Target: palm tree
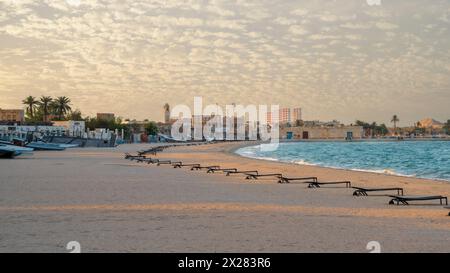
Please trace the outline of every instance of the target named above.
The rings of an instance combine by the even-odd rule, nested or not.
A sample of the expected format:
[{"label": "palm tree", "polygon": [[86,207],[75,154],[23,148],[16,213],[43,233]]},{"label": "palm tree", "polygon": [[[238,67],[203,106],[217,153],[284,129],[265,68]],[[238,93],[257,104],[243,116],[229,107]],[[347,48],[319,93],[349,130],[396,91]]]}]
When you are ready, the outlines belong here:
[{"label": "palm tree", "polygon": [[394,123],[394,130],[396,134],[397,131],[397,123],[400,121],[397,115],[394,115],[391,120],[392,123]]},{"label": "palm tree", "polygon": [[42,96],[40,99],[40,106],[42,107],[43,115],[43,120],[44,122],[48,122],[49,109],[50,103],[54,100],[51,97],[47,96]]},{"label": "palm tree", "polygon": [[63,96],[55,99],[55,104],[56,110],[58,117],[59,120],[62,120],[63,116],[69,112],[71,111],[70,103],[71,103],[70,99],[64,96]]},{"label": "palm tree", "polygon": [[29,115],[30,118],[33,118],[34,116],[34,111],[36,107],[39,103],[33,96],[29,96],[24,100],[21,102],[26,105],[28,105],[27,106],[26,110]]}]

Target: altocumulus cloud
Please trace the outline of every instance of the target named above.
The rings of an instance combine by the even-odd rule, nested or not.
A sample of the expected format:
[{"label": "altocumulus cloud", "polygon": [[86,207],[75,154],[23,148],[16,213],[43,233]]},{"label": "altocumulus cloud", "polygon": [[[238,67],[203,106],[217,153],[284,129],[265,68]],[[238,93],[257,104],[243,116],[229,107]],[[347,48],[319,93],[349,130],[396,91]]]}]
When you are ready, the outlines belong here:
[{"label": "altocumulus cloud", "polygon": [[448,104],[450,100],[449,31],[450,3],[443,1],[382,1],[381,6],[369,6],[365,0],[334,1],[255,0],[167,0],[163,1],[99,0],[34,1],[30,0],[2,0],[0,7],[0,107],[19,107],[21,99],[28,95],[68,95],[86,114],[93,114],[97,111],[113,111],[125,117],[161,119],[160,111],[163,103],[191,103],[193,95],[203,96],[210,103],[276,103],[287,106],[303,106],[307,118],[316,119],[339,118],[350,123],[355,118],[373,119],[386,122],[391,114],[396,113],[402,116],[402,121],[411,122],[427,114],[439,119],[448,119]]}]

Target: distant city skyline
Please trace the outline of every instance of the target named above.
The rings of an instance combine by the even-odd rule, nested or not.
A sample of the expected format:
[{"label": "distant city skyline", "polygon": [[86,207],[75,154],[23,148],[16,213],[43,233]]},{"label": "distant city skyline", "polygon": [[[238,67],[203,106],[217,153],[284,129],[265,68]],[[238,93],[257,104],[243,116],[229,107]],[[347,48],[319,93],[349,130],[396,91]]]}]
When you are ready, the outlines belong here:
[{"label": "distant city skyline", "polygon": [[347,124],[354,123],[356,119],[389,124],[394,113],[400,117],[399,126],[407,126],[428,117],[444,122],[450,118],[450,2],[418,0],[404,1],[381,1],[381,5],[369,5],[367,0],[332,1],[326,0],[305,1],[283,0],[191,0],[187,1],[75,0],[59,1],[7,0],[0,3],[0,109],[25,108],[20,102],[27,96],[69,96],[75,108],[92,117],[99,113],[113,113],[124,118],[164,121],[164,103],[192,105],[193,96],[202,96],[207,104],[277,104],[284,108],[302,107],[304,120],[339,120]]}]

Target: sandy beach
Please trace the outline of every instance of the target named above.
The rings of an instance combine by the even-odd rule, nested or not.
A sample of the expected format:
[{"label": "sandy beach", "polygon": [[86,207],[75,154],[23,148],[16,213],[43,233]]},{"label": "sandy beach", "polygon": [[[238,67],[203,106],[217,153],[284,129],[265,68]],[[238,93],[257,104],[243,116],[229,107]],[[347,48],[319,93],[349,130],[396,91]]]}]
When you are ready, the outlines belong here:
[{"label": "sandy beach", "polygon": [[[368,252],[366,246],[369,241],[379,241],[382,252],[450,252],[450,219],[446,210],[434,202],[409,206],[389,206],[387,196],[353,197],[352,190],[339,187],[308,189],[305,184],[279,184],[272,178],[249,181],[239,175],[228,177],[220,173],[208,174],[204,171],[191,171],[187,168],[178,169],[165,165],[159,167],[130,161],[123,158],[124,153],[148,148],[152,145],[134,144],[108,149],[71,149],[61,152],[37,152],[31,157],[0,161],[0,220],[0,252],[66,252],[66,244],[71,241],[79,241],[83,252]],[[181,160],[185,163],[197,163],[274,173],[280,172],[289,177],[316,176],[322,181],[350,180],[354,186],[381,187],[403,187],[407,195],[439,195],[450,196],[450,183],[430,180],[280,163],[243,158],[232,152],[242,144],[215,144],[211,145],[170,148],[157,156],[161,159]]]}]

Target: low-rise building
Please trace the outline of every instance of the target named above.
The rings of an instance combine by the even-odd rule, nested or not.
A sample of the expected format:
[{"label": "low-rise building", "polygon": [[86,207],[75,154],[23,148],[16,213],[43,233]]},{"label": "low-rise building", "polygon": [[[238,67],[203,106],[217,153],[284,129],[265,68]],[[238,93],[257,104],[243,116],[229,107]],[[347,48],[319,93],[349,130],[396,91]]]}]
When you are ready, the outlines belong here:
[{"label": "low-rise building", "polygon": [[5,122],[13,122],[20,123],[24,121],[25,113],[24,115],[24,110],[18,109],[0,109],[0,121]]},{"label": "low-rise building", "polygon": [[361,139],[363,136],[363,126],[353,126],[325,127],[319,126],[309,127],[303,126],[301,127],[284,127],[280,128],[280,139],[296,140],[319,139]]},{"label": "low-rise building", "polygon": [[68,136],[75,137],[84,137],[85,135],[86,128],[85,123],[85,121],[75,121],[69,120],[71,121],[53,121],[53,125],[59,127],[64,127],[66,131],[66,135]]}]

